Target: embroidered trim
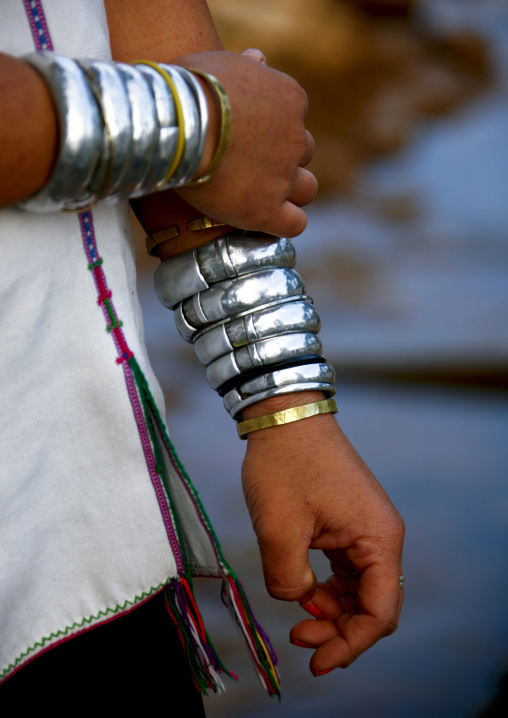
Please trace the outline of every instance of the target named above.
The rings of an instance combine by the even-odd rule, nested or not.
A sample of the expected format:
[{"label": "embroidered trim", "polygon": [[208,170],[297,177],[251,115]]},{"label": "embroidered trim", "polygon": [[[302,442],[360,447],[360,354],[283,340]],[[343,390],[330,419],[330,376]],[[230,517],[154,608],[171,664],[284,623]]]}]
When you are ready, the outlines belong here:
[{"label": "embroidered trim", "polygon": [[119,612],[125,612],[128,607],[133,608],[145,600],[164,589],[171,579],[170,577],[155,587],[151,587],[148,592],[142,592],[140,596],[136,595],[132,600],[126,600],[122,605],[117,605],[113,608],[109,607],[93,616],[86,617],[81,621],[49,635],[36,642],[16,658],[0,675],[0,680],[6,676],[11,671],[17,667],[32,653],[39,648],[43,648],[55,638],[62,637],[62,641],[66,636],[70,638],[69,633],[77,628],[91,627],[92,623],[100,618],[104,618],[111,614],[115,614]]},{"label": "embroidered trim", "polygon": [[47,50],[52,51],[53,47],[47,26],[43,9],[40,0],[23,0],[26,14],[31,30],[34,43],[36,50]]},{"label": "embroidered trim", "polygon": [[185,566],[180,544],[175,533],[175,523],[171,508],[171,501],[166,487],[161,480],[160,471],[154,456],[153,446],[147,429],[146,418],[140,404],[139,396],[131,369],[128,363],[130,359],[134,359],[134,355],[128,346],[121,328],[122,324],[116,313],[102,265],[102,259],[99,255],[95,236],[92,213],[87,211],[79,214],[79,220],[83,243],[88,262],[88,267],[93,276],[98,295],[98,303],[102,310],[106,323],[106,330],[112,335],[118,354],[117,363],[121,363],[123,368],[128,392],[150,476],[157,498],[170,544],[175,557],[178,572],[181,576],[185,570]]},{"label": "embroidered trim", "polygon": [[[162,441],[175,470],[186,489],[213,548],[219,569],[223,576],[223,599],[244,636],[254,661],[258,677],[271,696],[280,694],[279,680],[275,667],[275,655],[267,637],[253,615],[240,582],[224,559],[214,531],[192,484],[175,452],[145,378],[126,341],[114,307],[96,244],[92,213],[87,211],[78,214],[84,249],[97,288],[98,300],[106,321],[106,330],[112,335],[118,354],[117,363],[122,365],[128,392],[149,473],[157,498],[177,567],[179,579],[171,579],[166,594],[168,611],[177,625],[181,640],[188,655],[196,686],[206,694],[206,688],[224,689],[218,672],[225,671],[205,630],[192,593],[192,580],[185,555],[185,547],[169,490],[169,484],[158,447],[157,436]],[[37,50],[53,50],[41,0],[23,0],[34,43]],[[134,604],[128,601],[122,606],[99,612],[98,616],[83,620],[80,626]],[[64,632],[57,632],[23,654],[2,675],[17,665],[39,645],[43,645]]]}]

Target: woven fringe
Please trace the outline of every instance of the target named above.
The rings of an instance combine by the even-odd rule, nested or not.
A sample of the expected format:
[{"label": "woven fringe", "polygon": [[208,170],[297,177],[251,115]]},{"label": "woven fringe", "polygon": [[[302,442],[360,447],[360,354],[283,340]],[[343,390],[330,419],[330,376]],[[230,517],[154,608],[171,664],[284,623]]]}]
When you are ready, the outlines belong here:
[{"label": "woven fringe", "polygon": [[[185,566],[187,564],[181,530],[178,524],[177,513],[172,505],[170,488],[157,444],[157,432],[163,437],[166,448],[170,453],[181,481],[188,488],[196,510],[202,519],[217,558],[217,566],[223,578],[222,598],[246,643],[260,681],[270,697],[277,695],[280,701],[280,689],[279,678],[275,667],[277,660],[267,635],[255,619],[240,581],[223,557],[219,543],[197,494],[180,462],[169,438],[144,376],[135,358],[131,356],[128,360],[137,387],[152,445],[158,473],[164,486],[171,511],[175,530],[179,538],[179,547]],[[225,690],[219,674],[224,673],[237,681],[237,676],[227,670],[218,657],[205,629],[193,595],[191,574],[187,569],[185,575],[173,581],[166,590],[166,605],[171,616],[178,628],[180,638],[190,664],[196,687],[206,695],[208,690],[219,691]]]},{"label": "woven fringe", "polygon": [[234,622],[247,644],[258,678],[270,697],[277,696],[280,703],[280,682],[278,673],[276,669],[277,658],[267,635],[255,618],[242,585],[232,571],[224,577],[222,591],[222,600],[228,608]]},{"label": "woven fringe", "polygon": [[167,610],[177,627],[180,639],[188,660],[196,689],[208,696],[208,690],[215,692],[226,690],[219,674],[224,673],[234,680],[239,680],[236,675],[228,671],[220,660],[212,643],[206,631],[198,608],[195,601],[190,583],[185,577],[178,580],[176,579],[167,587],[165,595]]}]

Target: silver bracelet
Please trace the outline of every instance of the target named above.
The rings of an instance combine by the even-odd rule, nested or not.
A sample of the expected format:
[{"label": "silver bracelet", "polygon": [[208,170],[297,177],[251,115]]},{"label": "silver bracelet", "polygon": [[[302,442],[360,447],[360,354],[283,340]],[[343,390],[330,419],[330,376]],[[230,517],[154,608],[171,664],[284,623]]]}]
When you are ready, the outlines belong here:
[{"label": "silver bracelet", "polygon": [[[83,60],[79,62],[51,52],[38,52],[24,58],[45,80],[55,104],[59,126],[60,143],[57,161],[49,179],[43,188],[18,206],[22,209],[33,211],[54,211],[62,209],[84,210],[99,200],[113,201],[126,196],[138,196],[167,187],[180,186],[192,180],[202,159],[209,120],[209,112],[205,93],[193,74],[180,68],[164,65],[164,71],[170,75],[168,82],[152,67]],[[176,98],[183,117],[180,128],[177,121]],[[174,173],[168,177],[174,163],[178,163]]]},{"label": "silver bracelet", "polygon": [[121,76],[111,63],[92,61],[78,61],[81,67],[85,73],[89,84],[101,108],[105,125],[105,137],[109,147],[109,163],[102,187],[97,187],[96,192],[98,196],[115,194],[117,190],[132,152],[132,143],[133,131],[130,102],[125,84]]},{"label": "silver bracelet", "polygon": [[175,308],[174,313],[175,324],[182,338],[188,342],[193,342],[204,332],[230,322],[248,315],[254,311],[259,311],[271,308],[295,301],[304,301],[312,303],[312,298],[307,295],[304,294],[300,295],[294,295],[278,299],[258,306],[253,309],[239,313],[234,317],[225,319],[215,323],[211,326],[204,327],[195,327],[188,323],[184,316],[181,303]]},{"label": "silver bracelet", "polygon": [[24,57],[23,60],[32,66],[45,80],[53,98],[58,117],[60,137],[59,153],[52,174],[42,189],[18,205],[21,209],[38,212],[48,212],[72,207],[72,203],[87,195],[88,187],[96,169],[103,146],[104,124],[99,106],[89,86],[85,75],[77,63],[69,58],[48,52],[41,52]]},{"label": "silver bracelet", "polygon": [[264,270],[246,275],[233,280],[228,280],[212,285],[209,289],[199,293],[185,300],[181,305],[184,318],[189,325],[200,328],[223,319],[233,317],[275,300],[303,294],[305,290],[302,279],[294,269],[278,268],[271,270]]},{"label": "silver bracelet", "polygon": [[276,239],[261,235],[260,237],[244,231],[237,231],[190,251],[176,256],[161,262],[154,274],[154,286],[159,301],[168,308],[172,308],[185,299],[209,288],[212,284],[260,270],[266,267],[274,268],[281,267],[293,268],[295,263],[295,254],[293,242],[287,238]]},{"label": "silver bracelet", "polygon": [[245,372],[258,367],[281,363],[303,358],[319,357],[322,351],[322,344],[316,334],[310,333],[293,333],[279,335],[250,344],[219,358],[207,367],[207,380],[212,388],[218,389],[231,379],[239,377]]},{"label": "silver bracelet", "polygon": [[241,317],[232,319],[211,327],[202,331],[194,339],[194,346],[197,357],[202,364],[207,365],[219,357],[243,346],[272,336],[304,331],[318,334],[320,327],[320,321],[317,311],[309,301],[291,301],[261,310],[256,310]]},{"label": "silver bracelet", "polygon": [[297,393],[303,391],[321,391],[329,398],[336,393],[336,389],[333,383],[311,382],[306,382],[299,384],[292,384],[267,390],[251,396],[234,404],[233,404],[229,410],[226,401],[227,394],[224,398],[224,406],[233,419],[237,420],[241,420],[242,412],[247,408],[252,405],[270,398],[290,393]]},{"label": "silver bracelet", "polygon": [[179,187],[192,180],[201,158],[197,155],[199,145],[200,123],[199,113],[193,93],[188,84],[174,66],[160,63],[160,67],[168,73],[173,82],[180,99],[183,113],[185,144],[183,155],[173,175],[168,183],[161,187]]},{"label": "silver bracelet", "polygon": [[119,188],[121,194],[130,196],[135,192],[143,189],[145,180],[158,139],[159,130],[155,99],[148,81],[136,67],[122,63],[117,63],[116,68],[124,80],[130,102],[133,131],[131,155]]},{"label": "silver bracelet", "polygon": [[[292,391],[312,390],[317,389],[331,392],[335,382],[335,373],[333,367],[329,364],[324,362],[314,363],[287,367],[263,374],[247,381],[226,393],[223,400],[226,410],[231,414],[235,413],[237,405],[256,396],[264,396],[273,390],[284,389],[286,394]],[[294,387],[304,387],[299,389]]]},{"label": "silver bracelet", "polygon": [[202,273],[206,280],[210,284],[244,275],[267,268],[294,268],[296,261],[296,254],[292,240],[288,238],[276,238],[259,233],[255,233],[242,230],[237,230],[196,249],[197,260]]},{"label": "silver bracelet", "polygon": [[140,71],[150,83],[154,97],[157,110],[159,124],[160,128],[177,127],[177,120],[174,100],[167,84],[164,78],[159,72],[149,65],[141,64],[135,64],[136,69]]},{"label": "silver bracelet", "polygon": [[209,122],[209,111],[206,96],[197,78],[188,70],[176,65],[172,69],[179,73],[187,83],[194,95],[198,111],[199,121],[199,138],[196,153],[195,163],[188,172],[191,180],[196,174],[204,152]]},{"label": "silver bracelet", "polygon": [[[154,98],[159,129],[158,139],[144,183],[144,189],[152,191],[163,188],[168,170],[168,158],[175,157],[180,131],[177,124],[176,113],[173,97],[163,76],[152,67],[147,65],[137,64],[136,68],[147,80],[151,88]],[[145,193],[143,189],[132,194],[133,197],[141,196]]]}]

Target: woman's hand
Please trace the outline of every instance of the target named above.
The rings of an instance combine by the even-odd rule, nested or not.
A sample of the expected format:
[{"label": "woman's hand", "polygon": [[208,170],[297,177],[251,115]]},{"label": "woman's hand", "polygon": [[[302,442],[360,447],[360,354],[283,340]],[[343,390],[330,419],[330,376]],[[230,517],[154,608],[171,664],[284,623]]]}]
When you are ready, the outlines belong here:
[{"label": "woman's hand", "polygon": [[305,167],[313,157],[314,145],[312,137],[305,129],[304,122],[307,110],[307,99],[303,90],[292,78],[267,66],[254,51],[241,55],[221,51],[194,54],[178,57],[173,62],[191,68],[200,69],[217,77],[228,94],[232,110],[231,140],[223,161],[211,181],[201,186],[180,189],[179,193],[186,201],[201,212],[225,223],[240,228],[261,231],[278,236],[295,236],[303,231],[306,224],[305,212],[300,208],[313,200],[317,191],[317,180]]},{"label": "woman's hand", "polygon": [[[309,666],[314,675],[320,675],[338,667],[346,667],[360,654],[382,637],[391,634],[397,626],[402,602],[402,591],[399,584],[404,524],[385,492],[351,445],[331,415],[321,415],[292,424],[265,429],[250,434],[242,475],[245,496],[259,544],[267,589],[271,596],[282,600],[297,601],[315,618],[301,621],[291,631],[292,644],[315,649]],[[308,548],[322,550],[330,560],[332,574],[326,583],[318,583],[308,561]]]}]

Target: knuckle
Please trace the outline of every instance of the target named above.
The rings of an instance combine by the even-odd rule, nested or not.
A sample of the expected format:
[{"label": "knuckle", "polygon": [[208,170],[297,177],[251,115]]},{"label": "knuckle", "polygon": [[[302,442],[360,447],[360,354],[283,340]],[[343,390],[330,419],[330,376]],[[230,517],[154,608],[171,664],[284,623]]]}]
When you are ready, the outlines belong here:
[{"label": "knuckle", "polygon": [[393,619],[386,621],[383,631],[382,635],[385,637],[392,635],[397,629],[398,627],[398,622],[399,624],[398,618],[393,618]]}]

